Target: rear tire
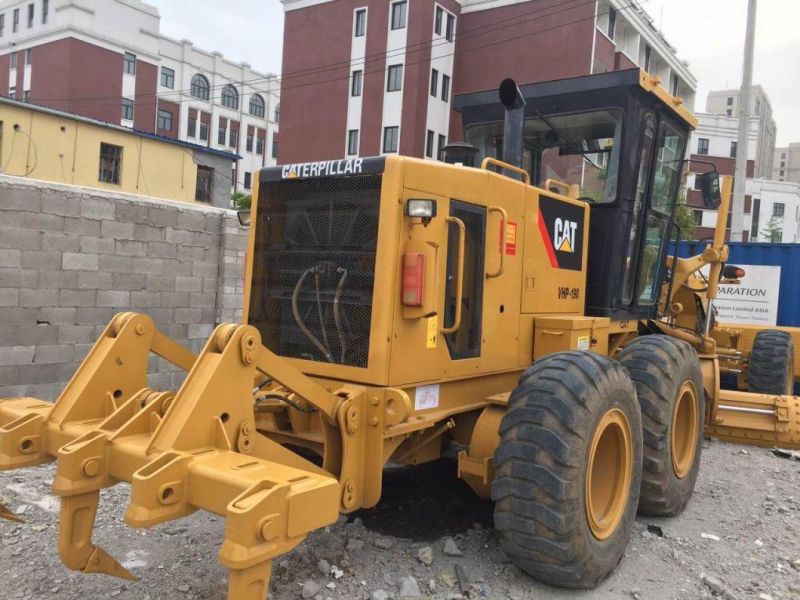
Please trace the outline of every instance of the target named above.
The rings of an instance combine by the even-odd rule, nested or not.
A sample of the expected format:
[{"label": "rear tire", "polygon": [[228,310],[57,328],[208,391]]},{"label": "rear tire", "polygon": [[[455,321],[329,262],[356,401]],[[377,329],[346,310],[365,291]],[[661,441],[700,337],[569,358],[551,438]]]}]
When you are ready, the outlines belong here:
[{"label": "rear tire", "polygon": [[792,338],[788,333],[776,330],[762,330],[756,334],[749,362],[748,385],[748,391],[755,393],[777,395],[792,395],[794,386],[794,351]]},{"label": "rear tire", "polygon": [[492,485],[492,499],[496,501],[495,524],[502,547],[517,567],[536,578],[551,585],[578,588],[592,588],[612,572],[623,556],[635,516],[640,486],[642,457],[641,416],[633,384],[621,365],[596,353],[572,351],[553,354],[539,360],[524,372],[510,397],[508,411],[500,425],[500,441],[494,460],[496,475]]},{"label": "rear tire", "polygon": [[635,385],[642,414],[644,449],[642,488],[639,501],[639,514],[653,516],[674,516],[682,512],[692,495],[700,465],[705,412],[703,380],[699,360],[694,349],[687,343],[665,335],[648,335],[635,339],[625,347],[618,357],[619,362],[627,369]]}]

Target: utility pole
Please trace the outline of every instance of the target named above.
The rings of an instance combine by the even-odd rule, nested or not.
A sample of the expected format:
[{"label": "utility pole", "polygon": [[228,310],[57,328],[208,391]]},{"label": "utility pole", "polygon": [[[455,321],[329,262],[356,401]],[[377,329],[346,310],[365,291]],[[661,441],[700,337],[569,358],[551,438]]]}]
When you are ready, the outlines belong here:
[{"label": "utility pole", "polygon": [[743,241],[745,192],[746,188],[748,147],[750,126],[749,124],[750,114],[752,79],[756,18],[757,0],[748,0],[747,24],[744,51],[744,59],[738,109],[738,137],[735,168],[735,177],[733,197],[730,241]]}]

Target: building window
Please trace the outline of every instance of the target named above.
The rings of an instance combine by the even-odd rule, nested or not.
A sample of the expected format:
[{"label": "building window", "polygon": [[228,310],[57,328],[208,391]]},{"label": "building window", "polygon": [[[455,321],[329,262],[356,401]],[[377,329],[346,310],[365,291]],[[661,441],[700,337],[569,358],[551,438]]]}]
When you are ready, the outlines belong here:
[{"label": "building window", "polygon": [[263,99],[260,95],[252,95],[249,104],[249,113],[253,116],[261,118],[264,118],[265,114],[265,104]]},{"label": "building window", "polygon": [[196,190],[195,200],[200,202],[211,203],[212,199],[213,181],[213,175],[214,171],[212,168],[198,165],[197,169]]},{"label": "building window", "polygon": [[399,126],[393,126],[391,127],[384,127],[383,153],[393,153],[398,151]]},{"label": "building window", "polygon": [[234,110],[238,109],[238,93],[235,88],[231,85],[227,85],[222,89],[221,101],[223,106]]},{"label": "building window", "polygon": [[785,160],[781,160],[780,167],[783,168],[785,167]]},{"label": "building window", "polygon": [[785,171],[786,170],[782,169],[780,171],[780,176],[782,179],[785,175]]},{"label": "building window", "polygon": [[455,16],[448,14],[447,18],[446,33],[446,39],[450,42],[452,42],[454,38],[455,20]]},{"label": "building window", "polygon": [[355,11],[354,37],[362,37],[365,35],[366,27],[366,19],[367,13],[366,9],[360,9]]},{"label": "building window", "polygon": [[4,34],[5,22],[5,14],[0,14],[0,36],[1,38]]},{"label": "building window", "polygon": [[697,153],[700,155],[707,155],[709,152],[709,140],[705,138],[698,138],[698,144]]},{"label": "building window", "polygon": [[727,106],[733,106],[734,97],[727,97]]},{"label": "building window", "polygon": [[9,90],[9,98],[14,99],[16,99],[16,88],[14,87],[10,87]]},{"label": "building window", "polygon": [[450,77],[447,75],[443,75],[442,80],[442,94],[441,98],[445,101],[449,101],[450,85]]},{"label": "building window", "polygon": [[434,30],[436,35],[441,35],[442,31],[442,27],[444,14],[444,10],[440,6],[436,6],[435,11],[435,25]]},{"label": "building window", "polygon": [[18,31],[19,25],[19,20],[20,16],[19,13],[19,9],[14,9],[13,14],[13,19],[12,32],[16,33]]},{"label": "building window", "polygon": [[773,203],[773,211],[772,216],[781,218],[784,217],[785,211],[785,203]]},{"label": "building window", "polygon": [[273,140],[272,145],[272,158],[277,159],[278,153],[278,142],[277,140]]},{"label": "building window", "polygon": [[128,74],[135,75],[136,73],[136,57],[134,54],[125,52],[123,56],[123,72]]},{"label": "building window", "polygon": [[171,89],[174,89],[175,77],[175,73],[173,69],[165,67],[161,67],[161,86]]},{"label": "building window", "polygon": [[674,96],[678,96],[679,80],[677,74],[672,73],[670,80],[670,93]]},{"label": "building window", "polygon": [[124,120],[133,121],[134,117],[134,104],[133,100],[126,98],[122,98],[122,119]]},{"label": "building window", "polygon": [[730,117],[731,115],[732,117],[732,109],[728,108],[727,110],[726,108],[726,115]]},{"label": "building window", "polygon": [[172,120],[173,116],[171,112],[159,108],[157,118],[157,127],[159,130],[172,131]]},{"label": "building window", "polygon": [[264,141],[265,141],[263,137],[258,136],[256,137],[255,148],[255,153],[260,156],[263,155],[264,151]]},{"label": "building window", "polygon": [[27,26],[28,28],[32,28],[34,20],[34,4],[32,4],[34,3],[28,4],[28,10],[27,15],[28,17],[27,22]]},{"label": "building window", "polygon": [[199,127],[199,139],[203,141],[208,141],[208,123],[201,120]]},{"label": "building window", "polygon": [[730,150],[730,155],[731,159],[736,157],[737,149],[737,142],[732,140]]},{"label": "building window", "polygon": [[13,52],[10,56],[10,68],[12,69],[16,69],[17,67],[18,60],[17,56],[17,52]]},{"label": "building window", "polygon": [[238,148],[238,130],[231,127],[230,131],[229,146],[234,149]]},{"label": "building window", "polygon": [[119,184],[121,176],[121,165],[122,147],[104,143],[101,143],[100,148],[99,173],[98,177],[100,182],[115,184]]},{"label": "building window", "polygon": [[218,129],[218,145],[226,145],[227,141],[227,126],[226,122],[222,119],[220,119]]},{"label": "building window", "polygon": [[246,140],[246,151],[249,152],[253,152],[254,135],[252,133],[248,133]]},{"label": "building window", "polygon": [[349,130],[348,132],[347,155],[358,155],[359,137],[359,132],[356,128],[355,130]]},{"label": "building window", "polygon": [[23,101],[26,102],[30,102],[31,98],[31,94],[30,90],[25,90],[23,93]]},{"label": "building window", "polygon": [[437,159],[442,161],[443,157],[444,149],[446,145],[446,136],[440,134],[438,137],[437,152]]},{"label": "building window", "polygon": [[351,96],[356,97],[362,95],[363,79],[363,70],[357,70],[352,72],[351,92]]},{"label": "building window", "polygon": [[435,97],[438,96],[438,77],[439,73],[437,69],[432,69],[431,73],[430,90],[430,95]]},{"label": "building window", "polygon": [[645,52],[644,67],[645,71],[649,72],[651,65],[651,49],[649,45],[645,45]]},{"label": "building window", "polygon": [[275,105],[274,115],[274,119],[275,123],[280,123],[280,103],[279,103]]},{"label": "building window", "polygon": [[32,49],[30,48],[25,50],[25,64],[27,65],[31,65],[32,63]]},{"label": "building window", "polygon": [[608,23],[607,34],[610,39],[614,40],[615,35],[616,19],[617,14],[615,9],[609,6],[608,13]]},{"label": "building window", "polygon": [[244,172],[244,188],[249,190],[252,186],[252,173],[250,172]]},{"label": "building window", "polygon": [[42,0],[42,24],[46,24],[48,19],[49,13],[49,0]]},{"label": "building window", "polygon": [[189,116],[187,124],[187,137],[196,137],[196,125],[197,121],[196,117]]},{"label": "building window", "polygon": [[426,157],[431,158],[433,157],[434,133],[432,130],[427,130],[426,139],[426,152],[425,150]]},{"label": "building window", "polygon": [[401,91],[402,87],[403,65],[392,65],[388,67],[387,88],[387,92]]},{"label": "building window", "polygon": [[190,92],[193,97],[203,100],[209,100],[209,90],[210,88],[208,80],[202,74],[196,74],[191,78]]},{"label": "building window", "polygon": [[407,11],[407,0],[400,0],[402,1],[394,2],[391,6],[391,29],[394,30],[401,29],[406,27]]},{"label": "building window", "polygon": [[701,210],[693,210],[693,214],[694,222],[697,227],[702,226],[703,211]]}]

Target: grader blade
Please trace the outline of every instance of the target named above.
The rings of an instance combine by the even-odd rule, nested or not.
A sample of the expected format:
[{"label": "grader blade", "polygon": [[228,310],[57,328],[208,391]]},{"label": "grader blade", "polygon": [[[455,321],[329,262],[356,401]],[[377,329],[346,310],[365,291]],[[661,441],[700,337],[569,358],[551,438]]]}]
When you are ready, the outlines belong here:
[{"label": "grader blade", "polygon": [[[57,459],[53,492],[61,498],[59,552],[65,565],[73,570],[136,579],[108,553],[91,542],[100,489],[125,481],[131,482],[131,498],[125,521],[133,527],[148,527],[186,516],[200,508],[226,517],[226,534],[220,553],[220,562],[229,569],[229,598],[262,598],[268,593],[271,559],[295,547],[309,532],[334,522],[338,516],[340,492],[338,481],[319,467],[290,452],[255,430],[253,383],[259,376],[296,380],[294,392],[331,410],[340,399],[311,381],[299,378],[296,371],[262,346],[258,331],[251,326],[220,325],[197,357],[158,332],[148,316],[126,313],[114,318],[54,405],[27,398],[0,401],[0,470],[23,467]],[[150,351],[190,371],[177,393],[155,391],[146,387],[147,364]]]}]

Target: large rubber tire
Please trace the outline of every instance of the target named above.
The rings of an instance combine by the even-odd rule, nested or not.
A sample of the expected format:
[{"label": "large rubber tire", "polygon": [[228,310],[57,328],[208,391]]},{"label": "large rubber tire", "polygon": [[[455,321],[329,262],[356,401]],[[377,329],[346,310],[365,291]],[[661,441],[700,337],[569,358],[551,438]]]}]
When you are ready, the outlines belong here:
[{"label": "large rubber tire", "polygon": [[[642,452],[641,416],[633,385],[626,371],[618,363],[597,354],[573,351],[553,354],[538,360],[524,372],[510,397],[508,410],[500,425],[500,442],[494,456],[495,476],[492,486],[492,499],[496,501],[495,524],[502,547],[517,567],[545,583],[561,587],[592,588],[611,573],[623,556],[635,517],[640,485]],[[603,458],[610,460],[617,454],[613,450],[625,447],[627,455],[624,468],[603,470]],[[604,505],[602,489],[594,493],[594,502],[588,490],[599,490],[592,484],[611,488]],[[601,535],[595,534],[599,522],[607,526]],[[592,511],[589,505],[607,507],[605,512]],[[593,519],[598,516],[609,515],[607,520]]]},{"label": "large rubber tire", "polygon": [[775,395],[792,395],[794,386],[794,351],[792,338],[788,333],[776,330],[762,330],[757,333],[754,342],[749,361],[748,388],[750,392]]},{"label": "large rubber tire", "polygon": [[618,357],[619,362],[628,370],[636,388],[642,414],[644,449],[642,487],[639,502],[639,513],[652,516],[673,516],[679,514],[685,507],[692,495],[700,465],[705,416],[703,378],[699,360],[695,351],[688,343],[665,335],[647,335],[635,339],[625,347]]}]

